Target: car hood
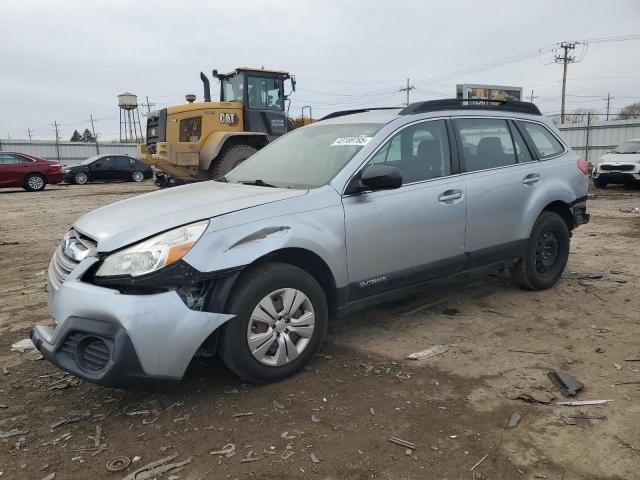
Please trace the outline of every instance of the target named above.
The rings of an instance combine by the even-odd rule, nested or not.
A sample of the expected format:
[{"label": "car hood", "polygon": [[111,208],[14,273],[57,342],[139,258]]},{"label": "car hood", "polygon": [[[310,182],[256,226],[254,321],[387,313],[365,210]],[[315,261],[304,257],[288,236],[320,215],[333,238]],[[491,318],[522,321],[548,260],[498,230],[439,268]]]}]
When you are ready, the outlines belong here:
[{"label": "car hood", "polygon": [[81,233],[97,240],[97,252],[109,252],[123,247],[178,226],[249,208],[306,194],[308,190],[296,190],[224,183],[213,181],[207,181],[189,185],[174,187],[141,195],[114,203],[90,212],[76,221],[74,228]]},{"label": "car hood", "polygon": [[609,153],[600,157],[598,164],[607,163],[635,163],[640,162],[640,154],[623,154]]}]

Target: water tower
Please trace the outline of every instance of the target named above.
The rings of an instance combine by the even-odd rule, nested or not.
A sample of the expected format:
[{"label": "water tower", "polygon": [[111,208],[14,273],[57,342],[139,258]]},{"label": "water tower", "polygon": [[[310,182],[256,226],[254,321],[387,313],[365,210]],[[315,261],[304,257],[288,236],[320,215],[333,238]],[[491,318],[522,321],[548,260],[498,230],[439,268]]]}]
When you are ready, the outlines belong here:
[{"label": "water tower", "polygon": [[125,93],[118,95],[118,105],[120,113],[120,142],[133,143],[141,143],[144,139],[141,126],[140,117],[138,109],[137,96],[126,91]]}]

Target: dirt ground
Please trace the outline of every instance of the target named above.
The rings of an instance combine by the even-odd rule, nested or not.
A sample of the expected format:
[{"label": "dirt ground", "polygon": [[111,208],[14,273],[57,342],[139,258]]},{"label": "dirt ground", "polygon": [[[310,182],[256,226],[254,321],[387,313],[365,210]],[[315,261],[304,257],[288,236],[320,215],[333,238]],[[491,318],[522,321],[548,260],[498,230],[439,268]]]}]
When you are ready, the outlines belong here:
[{"label": "dirt ground", "polygon": [[[310,366],[292,379],[268,386],[244,385],[214,359],[196,359],[178,389],[167,393],[130,392],[99,387],[67,376],[31,353],[11,352],[11,344],[28,336],[31,325],[51,322],[46,307],[45,270],[62,233],[82,212],[156,188],[149,183],[49,187],[41,194],[0,189],[0,479],[42,479],[55,472],[55,479],[120,479],[151,462],[173,456],[169,463],[189,461],[158,479],[470,479],[551,479],[640,479],[640,363],[624,360],[640,357],[640,214],[621,211],[640,206],[640,190],[613,188],[598,192],[590,200],[591,223],[576,230],[567,272],[600,273],[601,279],[565,277],[549,292],[525,292],[511,285],[507,273],[474,274],[442,282],[409,299],[359,313],[332,326],[330,337]],[[606,405],[581,407],[558,406],[564,399],[545,376],[549,370],[568,371],[586,384],[576,400],[613,400]],[[435,345],[449,348],[438,356],[417,361],[404,358],[410,353]],[[128,469],[113,473],[106,469],[107,461],[123,455],[133,461]],[[522,393],[544,401],[556,397],[549,404],[529,403],[515,397]],[[388,441],[393,436],[416,444],[413,450]],[[515,411],[523,416],[515,428],[506,427]],[[227,455],[214,453],[231,444],[235,449]]]}]

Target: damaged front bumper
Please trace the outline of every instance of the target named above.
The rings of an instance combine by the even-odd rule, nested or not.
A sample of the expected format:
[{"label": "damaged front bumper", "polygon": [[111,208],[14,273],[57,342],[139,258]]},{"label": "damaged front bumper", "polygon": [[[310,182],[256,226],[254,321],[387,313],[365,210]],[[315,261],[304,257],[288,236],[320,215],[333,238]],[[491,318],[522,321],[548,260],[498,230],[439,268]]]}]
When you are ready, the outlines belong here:
[{"label": "damaged front bumper", "polygon": [[[123,387],[161,380],[170,381],[180,381],[197,350],[210,335],[234,315],[214,313],[189,309],[175,291],[146,294],[124,294],[117,290],[84,282],[80,279],[98,259],[92,257],[83,260],[60,285],[48,281],[48,300],[49,310],[55,321],[55,327],[37,326],[32,330],[31,338],[45,358],[60,368],[89,381],[110,386]],[[52,274],[50,265],[49,278]]]}]

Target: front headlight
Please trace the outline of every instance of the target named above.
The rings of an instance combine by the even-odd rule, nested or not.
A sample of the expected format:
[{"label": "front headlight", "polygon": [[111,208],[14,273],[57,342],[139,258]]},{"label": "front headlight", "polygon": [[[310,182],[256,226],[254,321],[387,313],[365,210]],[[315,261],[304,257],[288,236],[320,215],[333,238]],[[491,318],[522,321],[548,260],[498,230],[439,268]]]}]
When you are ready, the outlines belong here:
[{"label": "front headlight", "polygon": [[177,261],[189,251],[205,231],[208,225],[209,221],[201,221],[174,229],[151,238],[108,256],[95,274],[100,277],[128,275],[133,276],[139,276],[156,271]]}]

